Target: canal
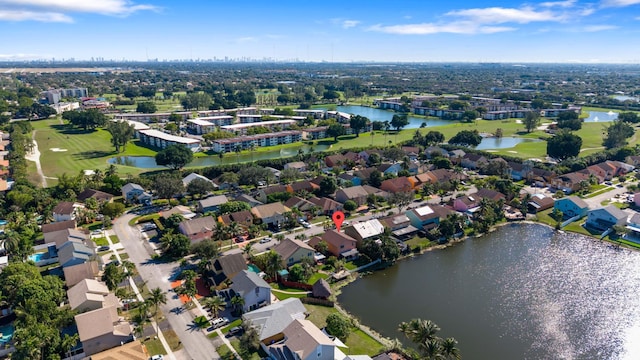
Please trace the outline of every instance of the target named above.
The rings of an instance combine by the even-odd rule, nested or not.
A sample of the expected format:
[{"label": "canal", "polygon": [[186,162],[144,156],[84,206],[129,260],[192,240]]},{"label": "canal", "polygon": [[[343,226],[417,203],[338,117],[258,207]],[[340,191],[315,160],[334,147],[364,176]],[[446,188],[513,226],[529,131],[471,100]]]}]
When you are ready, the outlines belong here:
[{"label": "canal", "polygon": [[409,346],[406,338],[396,330],[400,322],[416,318],[434,320],[442,329],[439,336],[457,338],[464,359],[640,359],[640,344],[637,340],[640,333],[640,253],[615,249],[606,244],[580,235],[556,232],[545,226],[533,224],[509,224],[482,238],[471,239],[444,250],[430,252],[362,278],[343,288],[338,300],[346,310],[386,337],[399,339]]}]

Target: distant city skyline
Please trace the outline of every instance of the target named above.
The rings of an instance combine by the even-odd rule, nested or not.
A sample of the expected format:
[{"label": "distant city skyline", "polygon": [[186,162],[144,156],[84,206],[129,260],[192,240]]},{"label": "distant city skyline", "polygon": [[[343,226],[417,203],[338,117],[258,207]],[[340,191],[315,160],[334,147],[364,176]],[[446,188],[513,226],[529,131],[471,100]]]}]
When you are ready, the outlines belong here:
[{"label": "distant city skyline", "polygon": [[101,59],[108,60],[241,60],[328,62],[459,62],[640,63],[640,48],[635,40],[640,34],[640,0],[592,0],[530,1],[492,0],[435,2],[429,1],[342,1],[328,0],[321,2],[293,1],[248,1],[90,0],[0,0],[0,33],[4,34],[0,51],[0,61],[68,59],[83,60]]}]

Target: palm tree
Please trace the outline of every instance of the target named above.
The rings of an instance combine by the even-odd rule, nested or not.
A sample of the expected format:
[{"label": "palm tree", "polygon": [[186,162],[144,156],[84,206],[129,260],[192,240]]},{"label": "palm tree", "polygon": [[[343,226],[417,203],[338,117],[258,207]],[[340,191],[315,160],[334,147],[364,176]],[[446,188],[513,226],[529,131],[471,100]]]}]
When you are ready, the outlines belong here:
[{"label": "palm tree", "polygon": [[204,307],[209,308],[212,313],[213,317],[216,318],[218,317],[219,313],[225,309],[227,304],[226,303],[222,297],[218,296],[214,296],[208,298],[204,300],[203,305]]},{"label": "palm tree", "polygon": [[441,343],[441,351],[443,356],[447,359],[459,360],[461,357],[460,350],[456,347],[459,342],[455,339],[450,337],[445,339]]},{"label": "palm tree", "polygon": [[244,232],[244,229],[236,222],[232,222],[227,226],[227,230],[228,234],[231,238],[234,238],[240,235]]},{"label": "palm tree", "polygon": [[253,245],[252,243],[248,243],[243,249],[243,254],[249,258],[249,260],[252,256]]},{"label": "palm tree", "polygon": [[277,272],[283,268],[281,255],[271,250],[268,255],[265,266],[266,267],[266,271],[273,280],[275,280],[277,276]]},{"label": "palm tree", "polygon": [[135,268],[135,266],[132,262],[127,260],[123,260],[121,264],[122,269],[123,267],[124,273],[128,281],[128,285],[126,286],[130,287],[130,280],[132,273]]},{"label": "palm tree", "polygon": [[[154,317],[157,317],[159,304],[166,304],[167,302],[166,293],[164,292],[159,288],[155,288],[151,290],[150,297],[146,300],[149,304],[154,306]],[[156,322],[157,324],[157,318],[156,320],[155,318]]]},{"label": "palm tree", "polygon": [[231,303],[236,311],[239,311],[242,315],[243,309],[243,305],[244,307],[245,302],[244,298],[238,295],[236,295],[231,299]]}]

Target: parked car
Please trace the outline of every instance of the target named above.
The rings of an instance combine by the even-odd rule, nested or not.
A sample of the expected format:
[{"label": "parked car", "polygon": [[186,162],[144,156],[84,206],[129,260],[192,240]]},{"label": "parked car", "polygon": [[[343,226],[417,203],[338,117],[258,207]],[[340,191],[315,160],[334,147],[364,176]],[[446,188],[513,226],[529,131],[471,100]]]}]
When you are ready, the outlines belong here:
[{"label": "parked car", "polygon": [[229,322],[229,320],[227,318],[224,317],[213,319],[211,323],[213,328],[218,328],[228,324]]},{"label": "parked car", "polygon": [[306,222],[302,224],[303,227],[308,229],[309,228],[312,226],[307,222]]},{"label": "parked car", "polygon": [[149,359],[152,360],[164,360],[163,355],[159,354],[158,355],[154,355]]},{"label": "parked car", "polygon": [[97,251],[99,252],[106,251],[110,250],[110,247],[108,246],[102,246],[98,247]]},{"label": "parked car", "polygon": [[271,241],[272,239],[270,237],[266,237],[262,239],[258,242],[261,244],[267,243]]},{"label": "parked car", "polygon": [[234,326],[236,327],[231,328],[226,335],[227,338],[237,335],[238,335],[242,334],[244,330],[243,328],[239,326]]}]

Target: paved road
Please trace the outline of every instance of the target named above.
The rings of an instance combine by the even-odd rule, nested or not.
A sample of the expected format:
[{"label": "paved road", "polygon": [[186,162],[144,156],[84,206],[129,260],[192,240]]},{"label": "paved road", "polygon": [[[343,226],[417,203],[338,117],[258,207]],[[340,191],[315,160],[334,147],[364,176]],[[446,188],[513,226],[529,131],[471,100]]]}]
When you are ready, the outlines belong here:
[{"label": "paved road", "polygon": [[[200,314],[193,314],[199,310],[186,311],[182,307],[182,303],[171,289],[171,281],[175,276],[177,268],[176,263],[157,263],[151,260],[152,249],[147,241],[143,239],[137,228],[128,226],[128,222],[136,216],[132,214],[126,214],[115,220],[113,229],[129,255],[129,260],[135,264],[142,279],[147,282],[147,288],[152,289],[158,287],[167,293],[167,304],[161,305],[160,308],[167,318],[169,323],[179,337],[186,350],[174,353],[177,359],[220,359],[211,340],[207,338],[204,334],[193,326],[193,319]],[[175,309],[183,309],[176,312]]]}]

